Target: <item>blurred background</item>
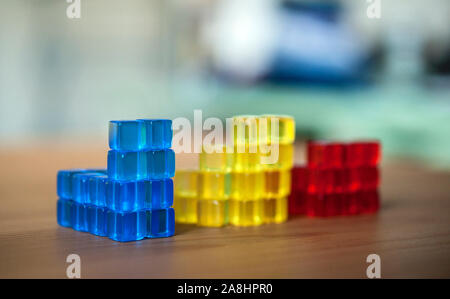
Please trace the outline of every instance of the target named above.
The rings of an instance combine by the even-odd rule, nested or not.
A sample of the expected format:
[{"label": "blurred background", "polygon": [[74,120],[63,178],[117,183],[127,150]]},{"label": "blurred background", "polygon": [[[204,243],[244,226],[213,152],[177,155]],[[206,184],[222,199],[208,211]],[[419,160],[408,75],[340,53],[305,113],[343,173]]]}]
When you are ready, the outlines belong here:
[{"label": "blurred background", "polygon": [[371,4],[364,0],[331,1],[219,0],[81,0],[81,19],[70,19],[66,16],[67,2],[63,0],[2,0],[0,6],[0,148],[24,147],[34,143],[56,142],[71,144],[74,140],[107,145],[107,122],[112,119],[127,119],[182,116],[193,119],[193,109],[202,109],[204,118],[211,116],[223,118],[238,114],[280,113],[294,115],[299,139],[316,138],[336,139],[375,138],[382,140],[385,158],[402,157],[423,162],[432,167],[450,169],[450,2],[446,0],[381,0],[380,18],[368,18],[367,11]]}]

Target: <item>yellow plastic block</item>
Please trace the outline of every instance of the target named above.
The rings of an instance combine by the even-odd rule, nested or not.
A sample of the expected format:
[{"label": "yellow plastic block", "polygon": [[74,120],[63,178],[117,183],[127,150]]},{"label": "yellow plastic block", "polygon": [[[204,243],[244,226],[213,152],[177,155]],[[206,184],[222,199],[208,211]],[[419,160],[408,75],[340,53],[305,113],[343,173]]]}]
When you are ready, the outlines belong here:
[{"label": "yellow plastic block", "polygon": [[291,172],[290,168],[285,170],[269,170],[264,172],[265,176],[265,198],[278,197],[283,197],[289,195],[291,191]]},{"label": "yellow plastic block", "polygon": [[229,197],[231,190],[231,174],[222,172],[199,172],[198,183],[198,197],[201,199],[225,199]]},{"label": "yellow plastic block", "polygon": [[197,223],[197,201],[198,201],[196,197],[188,197],[176,195],[175,194],[174,199],[175,221],[181,223],[193,224]]},{"label": "yellow plastic block", "polygon": [[234,172],[231,174],[232,178],[231,185],[231,198],[234,200],[247,200],[260,199],[265,196],[265,173],[261,171],[256,172]]},{"label": "yellow plastic block", "polygon": [[219,227],[224,226],[228,224],[229,209],[228,204],[229,204],[228,200],[198,200],[197,221],[197,225],[201,226],[214,227]]},{"label": "yellow plastic block", "polygon": [[264,218],[264,200],[262,199],[260,200],[250,200],[246,201],[240,200],[230,200],[229,214],[230,220],[230,224],[238,226],[255,226],[263,224]]},{"label": "yellow plastic block", "polygon": [[260,171],[264,168],[261,164],[261,154],[257,145],[253,146],[247,146],[241,150],[239,150],[238,146],[234,146],[233,163],[233,171],[238,172]]},{"label": "yellow plastic block", "polygon": [[199,172],[196,170],[178,170],[175,172],[174,183],[174,194],[185,197],[197,197],[198,181],[198,176]]},{"label": "yellow plastic block", "polygon": [[259,117],[255,115],[239,115],[233,117],[234,144],[237,145],[244,144],[242,145],[258,144],[259,133],[258,129],[259,125]]},{"label": "yellow plastic block", "polygon": [[[295,142],[295,121],[293,117],[285,115],[262,115],[261,118],[267,120],[267,129],[265,129],[264,122],[260,120],[260,126],[264,134],[264,130],[267,132],[267,136],[266,143],[272,143],[289,144]],[[275,134],[273,137],[272,130],[272,124],[274,120],[278,120],[278,136]],[[264,137],[260,142],[265,142]]]},{"label": "yellow plastic block", "polygon": [[[293,167],[294,161],[294,148],[293,144],[275,144],[271,146],[278,147],[278,159],[275,154],[269,152],[261,154],[261,156],[265,157],[269,160],[271,160],[271,163],[265,164],[261,164],[261,167],[266,170],[269,169],[279,169],[277,170],[285,169],[289,169]],[[273,147],[272,151],[276,151],[277,149]],[[269,157],[272,155],[272,158]]]},{"label": "yellow plastic block", "polygon": [[232,153],[227,153],[226,147],[222,145],[213,145],[211,146],[204,146],[202,152],[199,156],[199,163],[201,171],[226,172],[232,171],[231,170],[233,162],[233,157]]},{"label": "yellow plastic block", "polygon": [[264,204],[264,223],[281,223],[286,221],[288,217],[288,208],[287,197],[281,197],[279,198],[273,198],[265,199],[263,200]]}]

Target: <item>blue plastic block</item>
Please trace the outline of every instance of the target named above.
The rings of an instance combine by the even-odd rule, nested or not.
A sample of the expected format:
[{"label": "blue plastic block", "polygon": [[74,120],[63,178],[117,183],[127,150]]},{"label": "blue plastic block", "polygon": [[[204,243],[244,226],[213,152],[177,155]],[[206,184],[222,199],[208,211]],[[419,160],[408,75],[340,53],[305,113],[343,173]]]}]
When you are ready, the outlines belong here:
[{"label": "blue plastic block", "polygon": [[57,193],[60,198],[68,199],[72,199],[73,198],[72,193],[72,183],[73,175],[81,173],[92,172],[98,172],[106,174],[106,170],[104,169],[72,169],[68,170],[62,170],[58,171],[57,178]]},{"label": "blue plastic block", "polygon": [[146,140],[145,123],[140,121],[132,120],[126,120],[122,121],[109,121],[109,144],[110,148],[114,150],[125,151],[137,151],[142,150],[146,148]]},{"label": "blue plastic block", "polygon": [[73,206],[71,210],[72,211],[71,216],[72,224],[72,228],[78,231],[80,231],[84,232],[88,231],[87,218],[87,205],[85,204],[81,204],[77,202],[73,202]]},{"label": "blue plastic block", "polygon": [[143,122],[145,129],[145,134],[146,138],[145,143],[145,149],[161,149],[170,148],[172,144],[173,131],[172,130],[172,121],[167,119],[141,119],[137,121]]},{"label": "blue plastic block", "polygon": [[99,207],[94,205],[90,205],[88,206],[87,207],[87,221],[88,231],[93,234],[95,235],[102,236],[107,236],[107,213],[108,209],[104,207]]},{"label": "blue plastic block", "polygon": [[135,211],[145,209],[158,209],[170,207],[173,203],[173,181],[170,179],[166,179],[162,180],[150,180],[128,181],[109,181],[107,191],[107,208],[117,211]]},{"label": "blue plastic block", "polygon": [[144,151],[130,151],[126,152],[122,151],[110,150],[108,153],[107,165],[108,173],[108,177],[112,180],[134,180],[145,179],[147,178],[146,155]]},{"label": "blue plastic block", "polygon": [[132,212],[116,212],[108,209],[107,216],[107,233],[108,237],[114,240],[123,242],[140,240],[144,238],[146,234],[146,211],[144,210]]},{"label": "blue plastic block", "polygon": [[146,190],[145,195],[145,202],[144,209],[164,209],[169,208],[173,205],[174,191],[173,179],[167,178],[169,179],[155,180],[148,180],[145,186]]},{"label": "blue plastic block", "polygon": [[174,235],[175,227],[175,223],[174,208],[169,208],[167,209],[151,210],[147,210],[147,233],[146,238],[152,238],[169,237]]},{"label": "blue plastic block", "polygon": [[74,201],[83,204],[89,203],[90,199],[89,186],[89,182],[90,178],[97,176],[102,176],[105,174],[98,172],[81,172],[83,173],[74,174],[72,180],[72,196]]},{"label": "blue plastic block", "polygon": [[105,175],[101,175],[99,176],[91,176],[89,177],[89,181],[87,203],[101,207],[105,207],[106,205],[106,193],[107,187],[109,183],[108,177]]},{"label": "blue plastic block", "polygon": [[66,227],[72,227],[72,221],[71,219],[72,215],[73,201],[71,200],[63,199],[59,198],[57,202],[57,221],[59,225]]},{"label": "blue plastic block", "polygon": [[159,150],[149,151],[145,152],[146,156],[147,168],[147,178],[152,179],[159,179],[170,178],[174,176],[175,168],[175,154],[173,150],[169,149]]}]

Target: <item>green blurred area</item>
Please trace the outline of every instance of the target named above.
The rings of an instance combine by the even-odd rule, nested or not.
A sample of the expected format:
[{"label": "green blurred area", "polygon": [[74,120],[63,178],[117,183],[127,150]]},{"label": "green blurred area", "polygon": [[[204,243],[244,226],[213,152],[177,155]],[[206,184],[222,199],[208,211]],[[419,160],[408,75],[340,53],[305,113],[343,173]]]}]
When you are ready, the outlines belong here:
[{"label": "green blurred area", "polygon": [[[203,117],[218,116],[224,118],[239,114],[262,114],[267,113],[288,114],[294,116],[296,121],[297,139],[315,138],[335,140],[374,139],[382,140],[384,156],[403,156],[422,160],[435,167],[446,168],[450,167],[450,107],[448,91],[427,89],[422,85],[402,84],[387,84],[348,90],[319,89],[275,86],[232,87],[219,84],[210,84],[200,92],[188,91],[185,86],[177,92],[175,98],[182,98],[190,107],[203,109]],[[192,118],[193,112],[186,109],[184,116]]]}]

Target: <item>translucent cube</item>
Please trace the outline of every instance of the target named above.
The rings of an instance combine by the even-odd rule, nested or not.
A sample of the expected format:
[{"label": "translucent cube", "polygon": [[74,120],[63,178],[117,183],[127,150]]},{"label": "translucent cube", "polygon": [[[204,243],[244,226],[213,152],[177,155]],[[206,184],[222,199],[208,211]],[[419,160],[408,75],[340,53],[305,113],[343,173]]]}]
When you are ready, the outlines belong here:
[{"label": "translucent cube", "polygon": [[229,207],[228,202],[230,201],[224,199],[220,200],[213,200],[207,199],[205,200],[198,200],[198,207],[197,216],[198,220],[197,224],[200,226],[213,227],[221,227],[227,225],[229,220]]},{"label": "translucent cube", "polygon": [[138,151],[146,148],[146,139],[144,123],[139,121],[133,120],[125,120],[121,121],[109,121],[109,145],[111,149],[121,151]]},{"label": "translucent cube", "polygon": [[108,209],[104,207],[101,207],[93,205],[88,205],[87,208],[87,222],[88,232],[95,235],[100,236],[107,236],[107,213]]},{"label": "translucent cube", "polygon": [[234,143],[236,145],[257,145],[259,138],[259,117],[255,115],[239,115],[233,117]]},{"label": "translucent cube", "polygon": [[233,161],[233,165],[232,170],[238,172],[259,171],[263,169],[263,165],[261,163],[261,154],[259,146],[245,146],[240,149],[238,145],[234,147]]},{"label": "translucent cube", "polygon": [[66,227],[72,227],[72,214],[73,202],[74,201],[61,198],[57,200],[57,221],[59,225]]},{"label": "translucent cube", "polygon": [[73,177],[75,174],[91,172],[96,172],[104,174],[106,174],[106,170],[104,169],[70,169],[68,170],[62,170],[58,171],[57,178],[57,195],[61,198],[67,199],[71,199],[73,198],[72,193],[72,181]]},{"label": "translucent cube", "polygon": [[173,208],[168,208],[166,209],[157,209],[147,210],[146,214],[147,216],[147,229],[146,238],[157,238],[173,236],[175,228],[175,216]]},{"label": "translucent cube", "polygon": [[265,198],[281,197],[289,195],[291,191],[291,170],[272,170],[264,172],[265,178]]},{"label": "translucent cube", "polygon": [[202,199],[225,199],[229,197],[231,192],[231,173],[215,172],[200,172],[199,174],[198,193],[198,197]]},{"label": "translucent cube", "polygon": [[225,146],[204,146],[202,152],[199,156],[199,167],[201,171],[215,171],[224,172],[231,171],[233,164],[233,153],[227,153]]},{"label": "translucent cube", "polygon": [[119,241],[123,242],[140,240],[144,238],[146,234],[147,222],[147,218],[145,210],[131,212],[119,212],[108,210],[107,213],[107,236],[115,241]]},{"label": "translucent cube", "polygon": [[[295,140],[295,121],[293,117],[285,115],[261,115],[259,123],[259,128],[262,132],[260,134],[260,143],[269,143],[292,144]],[[278,136],[276,133],[272,134],[272,126],[274,125],[276,120],[278,121]],[[273,128],[273,131],[276,132],[276,128]],[[263,120],[267,123],[263,124],[262,120]]]},{"label": "translucent cube", "polygon": [[78,231],[87,232],[88,230],[87,206],[86,204],[82,204],[77,202],[73,202],[73,206],[71,210],[71,214],[72,226],[73,229]]},{"label": "translucent cube", "polygon": [[106,205],[106,190],[109,183],[108,177],[105,175],[101,175],[97,176],[90,176],[88,182],[89,180],[89,187],[88,185],[89,190],[88,192],[87,203],[101,207],[105,207]]},{"label": "translucent cube", "polygon": [[229,201],[229,218],[230,224],[238,226],[255,226],[263,224],[264,220],[264,202],[262,199],[252,200],[235,200],[233,199]]},{"label": "translucent cube", "polygon": [[231,183],[231,198],[235,200],[242,200],[259,199],[265,197],[265,174],[261,170],[256,172],[233,172],[231,175],[232,178]]},{"label": "translucent cube", "polygon": [[377,166],[381,158],[381,145],[379,141],[375,140],[372,141],[369,140],[365,141],[358,141],[347,144],[345,150],[345,160],[346,166],[350,167],[373,166]]},{"label": "translucent cube", "polygon": [[173,150],[169,149],[165,149],[161,150],[155,150],[143,152],[146,157],[146,166],[147,171],[146,174],[146,178],[151,179],[159,179],[170,178],[174,176],[175,172],[175,154]]},{"label": "translucent cube", "polygon": [[309,141],[307,147],[307,159],[309,168],[339,168],[343,167],[345,162],[346,156],[347,148],[349,148],[346,144],[342,143],[323,141]]},{"label": "translucent cube", "polygon": [[108,171],[108,177],[113,180],[132,180],[147,179],[147,156],[146,152],[142,151],[122,151],[110,150],[108,153],[107,167]]},{"label": "translucent cube", "polygon": [[[271,148],[268,148],[266,152],[262,151],[261,154],[261,162],[263,162],[262,158],[265,158],[265,163],[261,165],[263,169],[276,169],[280,170],[292,168],[294,163],[294,148],[293,144],[270,144]],[[278,157],[276,157],[276,152],[274,152],[278,150]]]},{"label": "translucent cube", "polygon": [[163,149],[170,148],[172,144],[173,131],[172,128],[172,121],[168,119],[139,119],[138,121],[142,123],[145,129],[145,150],[152,149]]},{"label": "translucent cube", "polygon": [[174,193],[177,195],[187,197],[197,197],[198,179],[199,172],[196,170],[192,170],[184,169],[182,170],[176,170],[174,179],[175,185],[175,189]]},{"label": "translucent cube", "polygon": [[267,198],[263,200],[264,204],[264,223],[281,223],[286,221],[288,216],[288,202],[286,197],[280,197],[276,198]]},{"label": "translucent cube", "polygon": [[174,195],[174,210],[176,211],[175,216],[175,220],[177,223],[196,224],[197,222],[197,206],[198,200],[196,197],[192,197],[180,195]]},{"label": "translucent cube", "polygon": [[93,172],[84,172],[82,173],[74,174],[72,180],[72,193],[73,199],[74,201],[82,204],[86,204],[90,203],[90,194],[89,189],[90,179],[93,177],[103,176],[104,174],[103,173]]},{"label": "translucent cube", "polygon": [[160,209],[169,208],[173,203],[173,181],[170,179],[164,179],[162,180],[150,180],[128,181],[109,181],[107,191],[106,203],[108,208],[117,211],[134,211],[144,209]]}]

